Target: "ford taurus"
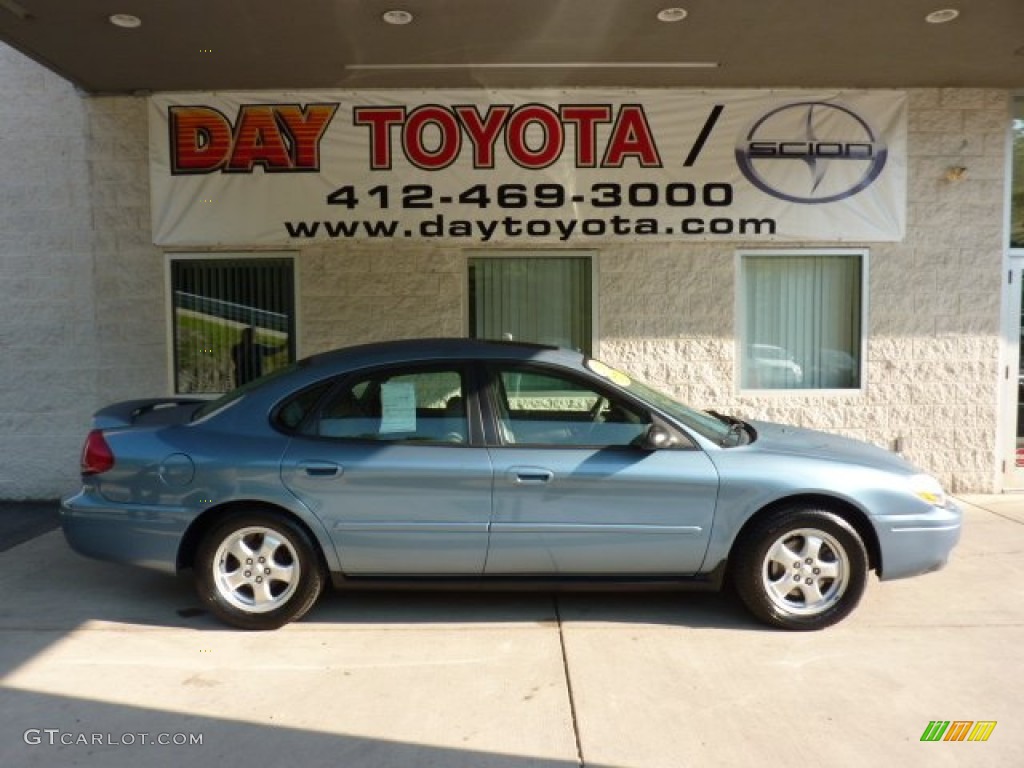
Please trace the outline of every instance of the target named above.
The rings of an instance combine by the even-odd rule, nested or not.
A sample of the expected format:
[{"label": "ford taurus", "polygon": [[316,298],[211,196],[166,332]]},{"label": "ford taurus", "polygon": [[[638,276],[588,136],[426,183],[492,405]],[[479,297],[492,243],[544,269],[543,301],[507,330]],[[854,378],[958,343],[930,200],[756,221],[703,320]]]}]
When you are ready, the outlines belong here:
[{"label": "ford taurus", "polygon": [[118,403],[97,412],[82,453],[82,489],[62,502],[62,528],[72,547],[84,555],[172,572],[191,571],[202,601],[220,620],[245,629],[272,629],[304,616],[329,584],[342,591],[371,585],[575,588],[585,587],[718,588],[728,579],[755,618],[785,629],[823,629],[848,615],[860,600],[871,570],[885,581],[942,568],[960,535],[961,514],[937,481],[891,452],[844,437],[691,409],[621,372],[576,352],[535,345],[448,339],[369,344],[310,357],[214,400],[162,399]]}]

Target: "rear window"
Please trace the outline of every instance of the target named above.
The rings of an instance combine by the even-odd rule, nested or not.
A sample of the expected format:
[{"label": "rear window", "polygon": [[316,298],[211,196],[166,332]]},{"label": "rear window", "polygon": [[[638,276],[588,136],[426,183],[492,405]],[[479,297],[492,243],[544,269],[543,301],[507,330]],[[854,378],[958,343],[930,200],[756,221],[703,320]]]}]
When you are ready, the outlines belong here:
[{"label": "rear window", "polygon": [[283,367],[250,382],[216,399],[210,401],[196,410],[192,416],[192,421],[196,422],[209,417],[223,410],[239,400],[249,392],[258,388],[269,382],[292,373],[305,365],[305,361],[299,361]]},{"label": "rear window", "polygon": [[289,432],[297,431],[303,422],[331,387],[333,382],[323,382],[293,395],[278,408],[274,421],[279,428]]}]

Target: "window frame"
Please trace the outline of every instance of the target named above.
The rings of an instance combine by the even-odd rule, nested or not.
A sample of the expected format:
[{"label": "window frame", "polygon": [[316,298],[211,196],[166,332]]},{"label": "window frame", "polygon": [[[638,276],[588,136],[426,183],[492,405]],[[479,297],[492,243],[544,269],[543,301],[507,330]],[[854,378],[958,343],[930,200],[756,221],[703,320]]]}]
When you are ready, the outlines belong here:
[{"label": "window frame", "polygon": [[[471,339],[472,311],[472,282],[470,278],[470,262],[475,259],[513,259],[517,260],[558,258],[581,258],[589,261],[590,287],[588,300],[590,304],[590,350],[583,350],[583,354],[591,355],[600,347],[599,327],[599,295],[598,252],[593,250],[562,250],[558,249],[538,250],[518,250],[512,249],[490,250],[475,250],[471,249],[464,252],[463,267],[463,294],[465,298],[465,310],[463,314],[463,335]],[[530,343],[536,343],[531,340],[513,339]]]},{"label": "window frame", "polygon": [[173,395],[215,400],[228,392],[205,392],[183,393],[177,390],[178,374],[176,367],[177,358],[176,345],[177,337],[174,300],[173,267],[175,262],[229,261],[248,262],[260,260],[286,260],[291,263],[292,275],[292,303],[291,340],[294,358],[289,362],[295,362],[303,357],[301,346],[300,319],[301,315],[300,306],[301,289],[297,255],[295,251],[169,251],[164,254],[165,285],[166,351],[167,391]]},{"label": "window frame", "polygon": [[[855,396],[862,395],[867,391],[869,318],[870,254],[869,249],[864,247],[854,248],[817,247],[802,245],[797,247],[764,249],[750,248],[740,249],[735,252],[735,330],[734,334],[735,350],[733,367],[734,391],[735,395],[781,398]],[[798,257],[802,256],[840,256],[860,259],[861,275],[859,358],[858,362],[859,374],[858,386],[847,388],[759,388],[743,386],[743,365],[746,346],[747,308],[745,301],[746,286],[744,265],[747,258]]]}]

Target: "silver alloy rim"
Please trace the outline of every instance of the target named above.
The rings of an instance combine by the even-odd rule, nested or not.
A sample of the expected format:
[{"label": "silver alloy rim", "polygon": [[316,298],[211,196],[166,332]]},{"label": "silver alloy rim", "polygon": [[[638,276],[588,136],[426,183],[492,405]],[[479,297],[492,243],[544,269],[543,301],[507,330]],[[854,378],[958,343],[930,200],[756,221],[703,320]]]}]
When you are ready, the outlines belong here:
[{"label": "silver alloy rim", "polygon": [[236,608],[248,613],[266,613],[285,605],[297,590],[301,573],[298,555],[291,542],[274,529],[261,526],[252,526],[236,530],[222,541],[215,554],[213,565],[216,589],[223,599]]},{"label": "silver alloy rim", "polygon": [[789,531],[778,538],[768,549],[762,565],[762,585],[770,601],[789,615],[812,616],[824,612],[839,602],[849,584],[850,562],[844,547],[831,535],[818,529],[804,528]]}]

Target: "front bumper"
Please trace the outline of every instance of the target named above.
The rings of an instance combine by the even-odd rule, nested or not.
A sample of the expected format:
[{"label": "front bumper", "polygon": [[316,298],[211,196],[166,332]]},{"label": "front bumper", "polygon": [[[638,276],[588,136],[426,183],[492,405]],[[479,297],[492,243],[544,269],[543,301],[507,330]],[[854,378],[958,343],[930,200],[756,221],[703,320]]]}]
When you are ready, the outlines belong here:
[{"label": "front bumper", "polygon": [[878,575],[881,580],[889,580],[913,576],[937,570],[945,566],[952,550],[961,537],[963,514],[959,507],[951,502],[944,507],[933,507],[924,513],[912,515],[885,515],[876,517],[874,521],[878,535],[881,554],[881,567]]},{"label": "front bumper", "polygon": [[123,504],[110,502],[87,488],[61,501],[60,520],[64,535],[72,549],[85,556],[96,559],[130,564],[169,573],[176,573],[178,552],[183,536],[194,515],[192,511],[149,506],[142,504]]}]

